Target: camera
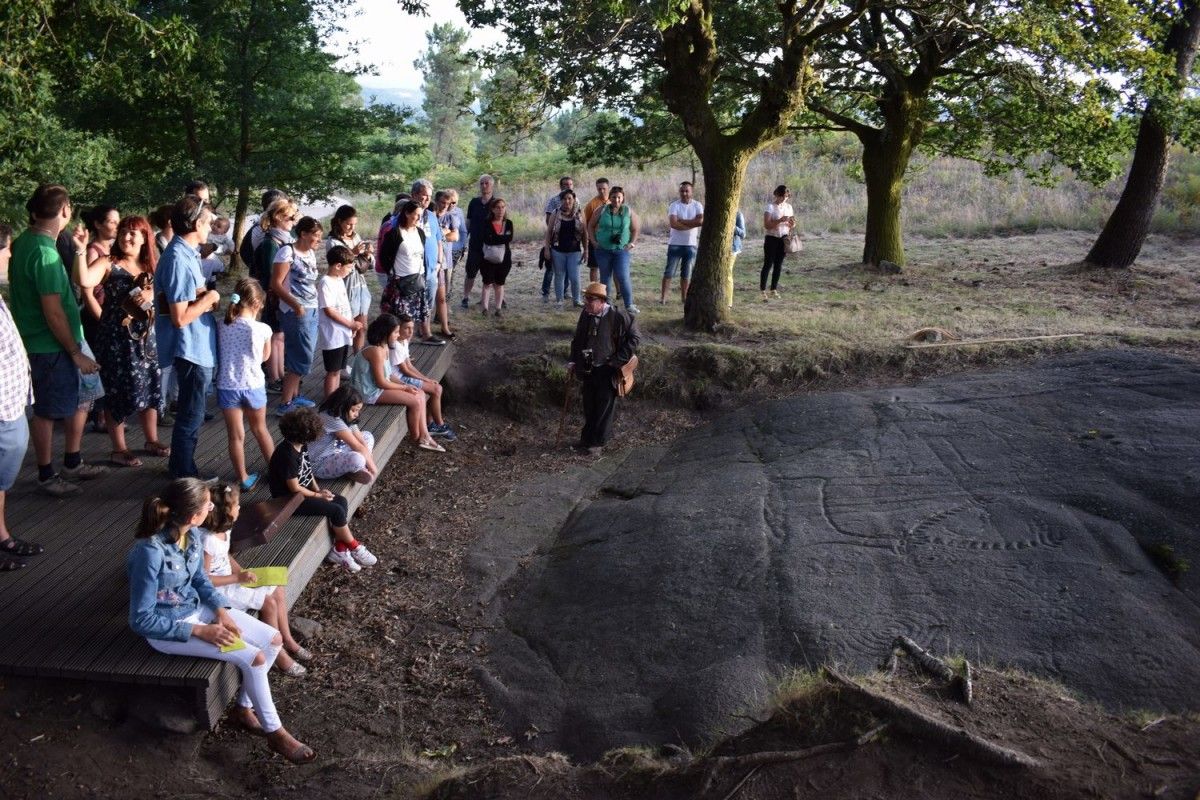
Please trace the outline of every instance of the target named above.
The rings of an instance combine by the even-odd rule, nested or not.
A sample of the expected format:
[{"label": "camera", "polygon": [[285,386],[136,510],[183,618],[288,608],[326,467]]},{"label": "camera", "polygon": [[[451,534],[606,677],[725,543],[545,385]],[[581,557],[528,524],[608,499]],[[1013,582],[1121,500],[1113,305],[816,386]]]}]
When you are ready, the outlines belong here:
[{"label": "camera", "polygon": [[622,233],[613,233],[610,240],[611,244],[616,245],[620,245],[622,238]]},{"label": "camera", "polygon": [[582,352],[582,356],[583,364],[589,369],[593,364],[594,353],[592,349],[584,349]]},{"label": "camera", "polygon": [[153,302],[142,302],[142,296],[143,288],[135,287],[128,292],[128,297],[144,311],[150,311],[153,307]]}]

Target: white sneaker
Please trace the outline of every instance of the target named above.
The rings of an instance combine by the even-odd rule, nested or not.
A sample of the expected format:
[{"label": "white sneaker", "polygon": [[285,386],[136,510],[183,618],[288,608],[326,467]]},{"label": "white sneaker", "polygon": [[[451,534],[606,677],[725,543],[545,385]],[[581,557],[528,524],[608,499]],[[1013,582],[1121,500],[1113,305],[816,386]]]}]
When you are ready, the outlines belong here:
[{"label": "white sneaker", "polygon": [[350,551],[351,556],[353,561],[362,566],[367,567],[373,566],[377,563],[377,559],[361,542],[357,547]]},{"label": "white sneaker", "polygon": [[361,567],[353,557],[350,550],[342,551],[338,551],[335,547],[330,550],[326,560],[344,567],[352,573],[356,573],[360,571]]}]

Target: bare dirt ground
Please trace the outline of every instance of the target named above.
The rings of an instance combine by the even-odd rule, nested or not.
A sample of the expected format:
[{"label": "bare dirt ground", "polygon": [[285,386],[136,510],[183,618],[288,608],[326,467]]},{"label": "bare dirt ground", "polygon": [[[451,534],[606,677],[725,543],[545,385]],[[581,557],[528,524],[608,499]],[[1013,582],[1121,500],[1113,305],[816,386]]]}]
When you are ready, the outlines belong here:
[{"label": "bare dirt ground", "polygon": [[[454,309],[460,323],[448,418],[461,436],[442,456],[404,449],[397,454],[353,524],[381,561],[355,577],[329,568],[320,571],[292,613],[319,621],[324,629],[309,646],[318,656],[305,680],[272,675],[275,695],[287,727],[319,752],[315,764],[292,768],[246,734],[225,725],[213,732],[185,735],[162,733],[119,713],[97,714],[96,688],[78,684],[45,685],[5,678],[0,696],[0,798],[247,797],[414,797],[426,795],[445,777],[459,776],[436,790],[441,797],[696,797],[706,776],[646,753],[624,753],[598,765],[571,766],[562,759],[533,756],[537,731],[504,731],[497,724],[471,672],[484,654],[471,638],[481,624],[463,568],[463,555],[485,529],[493,504],[518,482],[552,480],[581,457],[554,445],[559,409],[538,404],[522,422],[482,405],[484,383],[500,374],[506,361],[563,340],[575,317],[544,311],[534,296],[539,275],[527,266],[512,280],[509,320],[487,320]],[[877,686],[990,739],[1021,748],[1046,763],[1034,771],[986,766],[952,746],[891,728],[871,744],[773,766],[730,768],[713,780],[708,796],[716,798],[841,797],[1200,797],[1200,717],[1116,716],[1070,698],[1055,687],[1017,676],[986,671],[979,679],[978,702],[969,711],[944,698],[922,678],[905,674]],[[1076,284],[1072,298],[1054,298],[1048,306],[1085,303],[1098,316],[1127,314],[1133,302],[1139,326],[1165,320],[1176,335],[1154,343],[1174,352],[1195,355],[1188,330],[1200,325],[1197,307],[1197,247],[1159,241],[1149,267],[1129,279]],[[730,755],[846,741],[879,721],[828,689],[816,689],[785,701],[772,719],[715,752]],[[707,418],[691,408],[633,400],[619,410],[615,449],[669,438]],[[1036,284],[1048,249],[1075,247],[1056,233],[1052,245],[1035,237],[953,243],[973,265],[995,257]],[[940,361],[891,368],[853,365],[810,385],[814,389],[880,385],[977,363]],[[739,302],[758,294],[746,268],[738,268]],[[671,307],[652,310],[646,328],[666,326]],[[942,251],[949,244],[930,241],[909,248],[915,260],[921,247]],[[766,386],[745,395],[743,401],[789,389]],[[828,249],[828,262],[839,262],[849,243]],[[572,441],[580,423],[573,412],[563,442]]]}]

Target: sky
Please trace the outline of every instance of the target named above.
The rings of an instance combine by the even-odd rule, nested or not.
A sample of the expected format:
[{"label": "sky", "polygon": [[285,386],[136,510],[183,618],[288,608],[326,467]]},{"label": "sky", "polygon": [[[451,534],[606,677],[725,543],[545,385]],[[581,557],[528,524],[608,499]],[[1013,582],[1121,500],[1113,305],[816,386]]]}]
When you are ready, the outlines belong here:
[{"label": "sky", "polygon": [[[412,64],[426,45],[426,33],[437,23],[450,22],[462,28],[467,28],[465,19],[453,0],[427,0],[428,16],[416,17],[405,14],[395,0],[358,0],[356,5],[359,15],[346,21],[348,39],[360,41],[359,59],[364,63],[373,64],[378,74],[359,76],[359,83],[364,86],[378,88],[399,88],[416,91],[420,89],[422,78]],[[470,43],[474,46],[483,46],[497,41],[498,37],[477,31],[472,33]]]}]

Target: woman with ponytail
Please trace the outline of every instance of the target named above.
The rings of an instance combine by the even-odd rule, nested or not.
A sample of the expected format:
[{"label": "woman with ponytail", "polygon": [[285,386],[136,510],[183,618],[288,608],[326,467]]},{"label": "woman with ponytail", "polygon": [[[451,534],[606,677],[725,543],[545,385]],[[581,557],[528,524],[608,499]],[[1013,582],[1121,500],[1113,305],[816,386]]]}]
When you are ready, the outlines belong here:
[{"label": "woman with ponytail", "polygon": [[250,491],[260,479],[257,473],[248,473],[245,464],[243,414],[265,459],[268,463],[274,450],[272,438],[266,426],[266,380],[261,365],[270,358],[272,347],[272,332],[270,327],[256,320],[266,301],[262,285],[254,278],[243,278],[237,283],[222,324],[218,324],[218,362],[215,380],[218,399],[227,427],[229,454],[242,491]]},{"label": "woman with ponytail", "polygon": [[214,508],[208,486],[196,478],[183,478],[172,481],[159,496],[146,499],[137,532],[137,540],[126,561],[130,587],[129,626],[157,651],[166,654],[210,658],[233,663],[241,671],[242,683],[235,720],[248,730],[267,737],[269,747],[294,763],[308,763],[316,758],[314,750],[293,738],[281,724],[270,690],[267,674],[284,643],[278,631],[242,611],[227,609],[228,601],[214,588],[204,568],[204,532],[199,527]]}]

